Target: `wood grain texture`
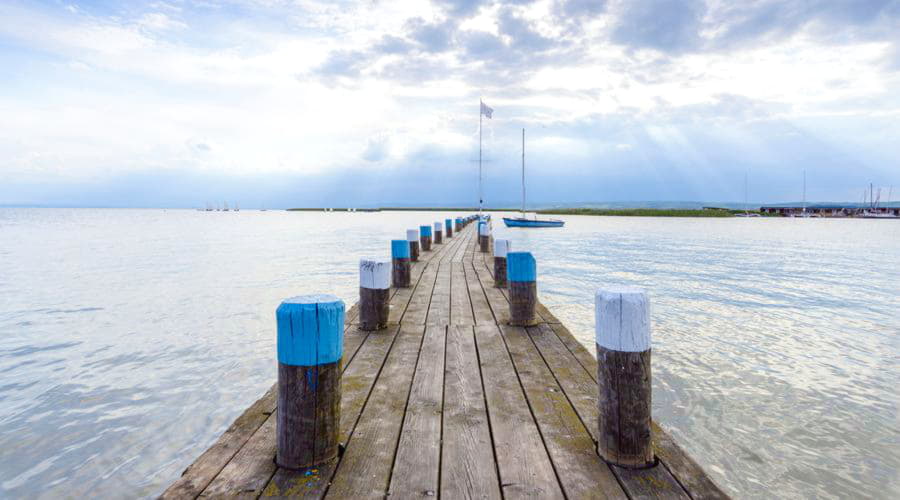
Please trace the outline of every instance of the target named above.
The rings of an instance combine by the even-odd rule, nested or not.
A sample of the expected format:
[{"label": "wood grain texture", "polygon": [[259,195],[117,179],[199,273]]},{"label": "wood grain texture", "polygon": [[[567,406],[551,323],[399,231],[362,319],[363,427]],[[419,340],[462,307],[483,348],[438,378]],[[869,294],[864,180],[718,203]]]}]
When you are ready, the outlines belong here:
[{"label": "wood grain texture", "polygon": [[406,258],[396,258],[392,260],[392,286],[395,288],[409,288],[411,281],[411,260]]},{"label": "wood grain texture", "polygon": [[646,467],[652,465],[654,460],[652,451],[650,427],[651,415],[651,350],[640,352],[628,352],[609,350],[597,344],[599,394],[598,398],[599,418],[598,452],[608,462],[625,467]]},{"label": "wood grain texture", "polygon": [[336,498],[383,498],[387,492],[395,451],[397,447],[406,403],[423,336],[424,326],[401,326],[397,339],[374,386],[354,432],[344,453],[326,496]]},{"label": "wood grain texture", "polygon": [[420,239],[421,251],[426,252],[431,251],[432,243],[432,236],[421,236]]},{"label": "wood grain texture", "polygon": [[441,425],[443,408],[444,365],[446,337],[446,326],[428,326],[426,330],[420,353],[420,358],[413,380],[393,468],[389,490],[392,497],[406,498],[437,495],[438,489],[441,449]]},{"label": "wood grain texture", "polygon": [[560,481],[568,498],[627,498],[608,466],[594,451],[595,443],[546,364],[525,329],[521,327],[501,326],[501,330],[525,392],[531,409],[542,435]]},{"label": "wood grain texture", "polygon": [[493,269],[494,281],[494,285],[499,288],[507,287],[507,266],[505,257],[494,257],[494,265]]},{"label": "wood grain texture", "polygon": [[477,354],[472,327],[460,326],[449,326],[447,336],[444,399],[442,463],[440,493],[444,498],[501,499],[500,484],[497,472]]},{"label": "wood grain texture", "polygon": [[359,325],[362,330],[372,331],[385,328],[389,319],[390,289],[375,289],[360,287],[359,314]]},{"label": "wood grain texture", "polygon": [[535,497],[546,498],[563,498],[563,494],[557,479],[542,439],[531,413],[514,367],[497,325],[479,325],[474,328],[489,416],[503,494],[505,498]]},{"label": "wood grain texture", "polygon": [[537,290],[535,282],[525,282],[509,281],[509,324],[516,326],[530,326],[538,323],[539,319],[535,312],[535,306],[537,302]]}]

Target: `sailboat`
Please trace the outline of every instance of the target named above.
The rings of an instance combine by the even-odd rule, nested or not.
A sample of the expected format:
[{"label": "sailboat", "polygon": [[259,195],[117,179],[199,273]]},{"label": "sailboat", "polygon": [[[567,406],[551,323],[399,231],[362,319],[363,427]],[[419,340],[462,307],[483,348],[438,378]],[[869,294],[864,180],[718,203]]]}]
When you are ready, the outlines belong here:
[{"label": "sailboat", "polygon": [[530,219],[526,217],[525,210],[525,152],[524,148],[525,144],[525,130],[523,127],[522,134],[522,197],[521,216],[516,218],[506,217],[503,218],[504,224],[508,227],[564,227],[564,221],[556,219],[537,219],[536,215]]},{"label": "sailboat", "polygon": [[748,192],[748,175],[745,171],[745,194],[744,213],[735,214],[736,217],[745,217],[749,218],[754,217],[760,217],[760,213],[752,213],[749,211]]}]

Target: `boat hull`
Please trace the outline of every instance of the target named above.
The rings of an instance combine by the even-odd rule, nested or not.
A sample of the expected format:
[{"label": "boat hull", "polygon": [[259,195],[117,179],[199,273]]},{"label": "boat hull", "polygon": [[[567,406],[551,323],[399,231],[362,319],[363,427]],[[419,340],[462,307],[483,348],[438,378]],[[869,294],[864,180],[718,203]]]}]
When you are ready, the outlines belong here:
[{"label": "boat hull", "polygon": [[558,220],[540,220],[516,218],[509,218],[503,217],[504,224],[508,227],[529,227],[533,228],[540,227],[564,227],[564,221]]}]

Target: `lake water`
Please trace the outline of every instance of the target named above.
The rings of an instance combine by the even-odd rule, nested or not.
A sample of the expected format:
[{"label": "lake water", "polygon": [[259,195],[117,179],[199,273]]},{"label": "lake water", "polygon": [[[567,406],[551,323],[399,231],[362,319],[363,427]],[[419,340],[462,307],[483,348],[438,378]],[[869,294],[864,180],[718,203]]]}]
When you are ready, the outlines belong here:
[{"label": "lake water", "polygon": [[[0,209],[0,497],[143,497],[157,495],[275,380],[274,312],[281,299],[302,293],[331,292],[352,304],[358,296],[357,260],[362,256],[388,256],[389,238],[404,238],[405,229],[460,214],[394,212],[372,213],[204,212],[173,210]],[[512,230],[495,223],[495,236],[509,238],[515,250],[531,250],[538,260],[539,296],[593,353],[593,291],[604,283],[636,285],[650,290],[652,304],[654,416],[726,491],[739,498],[802,497],[900,497],[900,424],[898,418],[900,359],[900,220],[708,219],[567,217],[565,229]]]}]

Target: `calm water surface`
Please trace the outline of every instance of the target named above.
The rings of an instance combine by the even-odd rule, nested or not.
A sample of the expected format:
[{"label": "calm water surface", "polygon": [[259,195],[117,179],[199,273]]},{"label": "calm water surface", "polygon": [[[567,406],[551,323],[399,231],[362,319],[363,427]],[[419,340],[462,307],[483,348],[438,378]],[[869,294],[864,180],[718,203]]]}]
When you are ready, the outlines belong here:
[{"label": "calm water surface", "polygon": [[[352,305],[358,292],[357,261],[360,256],[388,256],[388,239],[404,237],[404,229],[446,218],[438,213],[305,213],[269,212],[205,213],[195,211],[0,209],[0,497],[144,497],[158,494],[274,381],[274,311],[281,299],[301,293],[331,291]],[[593,352],[593,290],[605,283],[643,286],[651,292],[654,334],[654,415],[726,490],[738,498],[801,497],[900,497],[900,427],[897,410],[900,381],[900,221],[854,220],[610,218],[568,216],[565,230],[495,230],[496,236],[510,238],[514,249],[532,251],[538,259],[540,297]]]}]

